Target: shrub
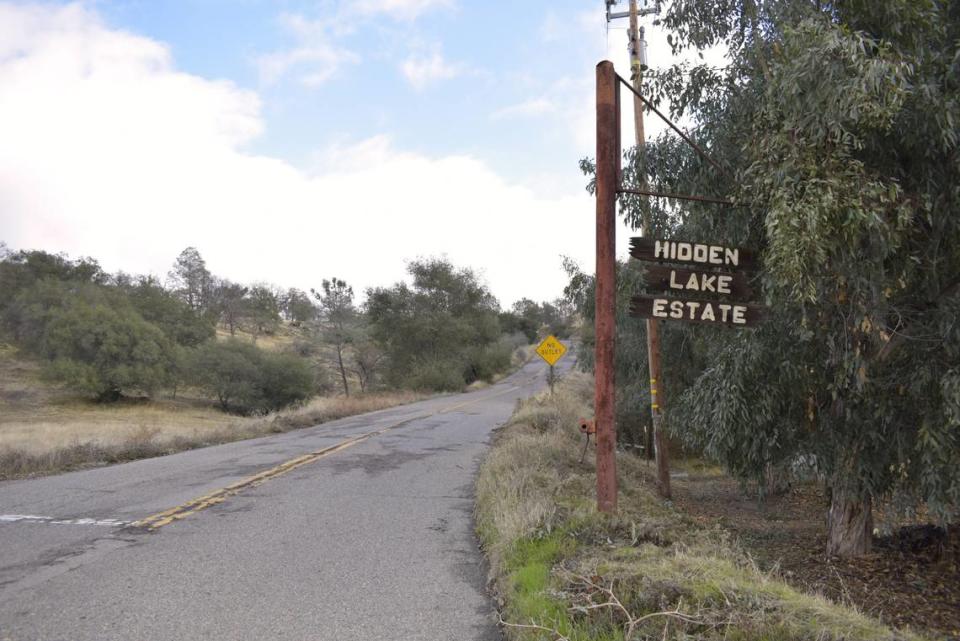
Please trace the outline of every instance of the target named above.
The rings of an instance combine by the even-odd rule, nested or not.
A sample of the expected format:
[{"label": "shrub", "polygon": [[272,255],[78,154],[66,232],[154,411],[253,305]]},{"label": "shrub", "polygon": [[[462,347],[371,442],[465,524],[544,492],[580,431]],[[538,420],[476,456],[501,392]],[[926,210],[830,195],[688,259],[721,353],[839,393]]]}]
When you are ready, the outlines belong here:
[{"label": "shrub", "polygon": [[103,401],[117,400],[124,390],[137,390],[149,393],[169,382],[172,372],[171,343],[158,328],[147,322],[129,307],[121,305],[113,307],[102,301],[90,300],[78,296],[67,298],[61,306],[51,310],[45,329],[36,350],[49,361],[45,371],[47,376],[83,393],[92,395]]},{"label": "shrub", "polygon": [[189,368],[191,381],[199,388],[217,399],[222,409],[245,414],[266,412],[279,409],[308,398],[314,391],[313,376],[307,363],[296,356],[266,352],[251,344],[234,339],[222,342],[211,341],[194,350]]},{"label": "shrub", "polygon": [[407,379],[410,387],[416,390],[433,391],[461,391],[466,384],[464,378],[462,365],[457,358],[444,360],[432,359],[417,362],[412,369]]},{"label": "shrub", "polygon": [[268,411],[278,410],[282,408],[302,401],[311,396],[314,390],[314,379],[309,365],[302,359],[292,355],[271,353],[261,351],[262,360],[259,367],[260,389],[262,400],[259,410]]},{"label": "shrub", "polygon": [[506,336],[496,343],[490,345],[471,348],[467,353],[467,364],[464,371],[464,377],[467,383],[471,383],[477,380],[491,381],[496,374],[507,369],[511,365],[512,343]]}]

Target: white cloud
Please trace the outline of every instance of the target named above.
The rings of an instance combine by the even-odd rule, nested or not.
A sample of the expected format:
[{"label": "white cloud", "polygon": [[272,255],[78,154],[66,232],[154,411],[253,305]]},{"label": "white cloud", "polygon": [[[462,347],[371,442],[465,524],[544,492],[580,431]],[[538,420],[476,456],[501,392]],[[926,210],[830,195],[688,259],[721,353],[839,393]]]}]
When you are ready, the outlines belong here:
[{"label": "white cloud", "polygon": [[298,79],[304,86],[313,87],[321,85],[333,77],[342,66],[359,62],[360,58],[357,54],[337,44],[333,35],[340,35],[346,27],[339,20],[309,20],[297,14],[281,14],[280,19],[281,25],[296,38],[298,45],[290,49],[264,54],[255,59],[262,83],[272,84],[296,69]]},{"label": "white cloud", "polygon": [[529,100],[502,108],[495,111],[491,114],[491,119],[498,120],[535,117],[556,111],[556,107],[553,101],[542,97]]},{"label": "white cloud", "polygon": [[439,51],[435,51],[429,55],[413,54],[403,62],[400,67],[401,71],[410,84],[415,88],[420,90],[435,82],[453,78],[461,74],[463,70],[461,66],[447,62]]},{"label": "white cloud", "polygon": [[338,145],[324,151],[322,169],[307,174],[281,159],[248,153],[243,146],[262,131],[258,96],[228,82],[212,81],[177,71],[166,47],[152,40],[105,27],[94,13],[79,6],[30,8],[0,3],[0,232],[11,248],[36,248],[97,257],[109,270],[164,274],[183,246],[198,246],[214,273],[244,282],[265,281],[306,288],[335,273],[359,289],[403,279],[405,259],[446,253],[456,264],[481,268],[494,293],[507,304],[524,295],[539,299],[558,296],[566,279],[559,267],[559,255],[570,255],[590,266],[593,202],[587,195],[543,196],[503,178],[482,162],[468,155],[433,157],[397,150],[386,135]]},{"label": "white cloud", "polygon": [[[593,65],[603,59],[612,61],[620,76],[629,77],[630,66],[627,45],[627,19],[617,19],[608,25],[601,6],[593,9],[577,10],[560,13],[552,10],[547,12],[539,27],[539,35],[542,42],[550,46],[576,47],[585,65],[567,71],[568,75],[550,80],[541,86],[533,85],[526,89],[540,93],[555,106],[558,115],[555,120],[563,130],[560,135],[572,138],[580,149],[589,149],[592,156],[595,145],[595,78]],[[720,66],[726,64],[724,47],[720,46],[704,52],[704,60],[700,60],[694,51],[686,51],[675,58],[666,40],[667,29],[652,25],[653,18],[648,16],[641,19],[640,24],[645,26],[645,36],[648,42],[648,58],[652,67],[663,68],[682,61]],[[632,94],[625,88],[621,88],[622,114],[621,128],[624,146],[630,145],[635,138]],[[668,129],[667,125],[653,113],[645,112],[645,135],[649,141]],[[668,105],[661,105],[661,111],[669,112]],[[689,124],[681,121],[680,126]]]},{"label": "white cloud", "polygon": [[435,8],[449,8],[453,6],[452,0],[360,0],[349,5],[352,10],[364,15],[386,14],[396,19],[407,21],[415,20],[420,15]]}]

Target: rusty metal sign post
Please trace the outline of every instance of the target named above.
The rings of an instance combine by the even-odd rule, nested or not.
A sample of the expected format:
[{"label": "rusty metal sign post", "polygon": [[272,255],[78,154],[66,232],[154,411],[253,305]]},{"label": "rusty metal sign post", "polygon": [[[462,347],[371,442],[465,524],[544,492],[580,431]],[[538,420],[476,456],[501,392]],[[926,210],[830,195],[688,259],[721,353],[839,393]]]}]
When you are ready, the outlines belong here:
[{"label": "rusty metal sign post", "polygon": [[616,448],[616,432],[614,423],[615,283],[615,253],[616,201],[620,175],[620,106],[617,75],[612,62],[603,60],[596,68],[596,126],[596,263],[595,362],[595,410],[597,487],[597,508],[600,512],[615,513],[617,509]]}]

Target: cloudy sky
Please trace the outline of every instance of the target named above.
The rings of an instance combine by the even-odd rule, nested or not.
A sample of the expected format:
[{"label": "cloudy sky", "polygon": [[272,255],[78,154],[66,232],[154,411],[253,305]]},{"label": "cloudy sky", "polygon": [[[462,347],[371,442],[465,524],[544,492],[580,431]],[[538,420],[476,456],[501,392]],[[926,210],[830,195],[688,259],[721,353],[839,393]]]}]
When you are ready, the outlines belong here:
[{"label": "cloudy sky", "polygon": [[[164,275],[183,247],[197,246],[213,273],[233,280],[309,288],[336,274],[360,289],[402,280],[408,259],[442,255],[477,270],[505,306],[524,296],[546,301],[560,295],[565,281],[560,258],[568,255],[592,272],[594,206],[576,163],[594,153],[594,65],[607,57],[627,76],[625,21],[607,27],[601,0],[205,0],[104,0],[85,2],[0,2],[0,239],[13,249],[33,248],[96,257],[107,270]],[[668,63],[661,33],[650,36],[652,63]],[[619,232],[620,253],[625,256],[629,230]]]}]

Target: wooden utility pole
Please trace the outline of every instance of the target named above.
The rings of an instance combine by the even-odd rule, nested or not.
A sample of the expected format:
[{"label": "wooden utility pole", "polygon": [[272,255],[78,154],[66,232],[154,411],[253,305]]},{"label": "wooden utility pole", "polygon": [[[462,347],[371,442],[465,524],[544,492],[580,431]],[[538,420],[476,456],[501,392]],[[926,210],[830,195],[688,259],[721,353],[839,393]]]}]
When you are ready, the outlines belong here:
[{"label": "wooden utility pole", "polygon": [[620,176],[620,112],[618,80],[612,61],[603,61],[596,66],[597,89],[596,98],[597,137],[596,174],[596,261],[595,364],[595,405],[597,488],[597,507],[600,512],[615,513],[617,509],[616,450],[616,431],[614,421],[614,399],[615,295],[616,291],[615,258],[616,200]]},{"label": "wooden utility pole", "polygon": [[[662,429],[661,408],[663,404],[660,352],[660,333],[659,321],[647,318],[646,325],[650,387],[651,415],[659,494],[666,499],[671,497],[668,444]],[[642,39],[642,30],[638,30],[638,17],[637,0],[630,0],[629,15],[629,45],[631,68],[631,80],[638,93],[642,93],[642,73],[646,62],[640,48],[646,46]],[[645,143],[643,116],[643,105],[639,98],[634,94],[634,117],[638,154],[642,159]],[[646,209],[643,215],[641,232],[643,237],[649,237],[651,233],[650,211]],[[646,189],[646,170],[640,174],[641,186]]]}]

